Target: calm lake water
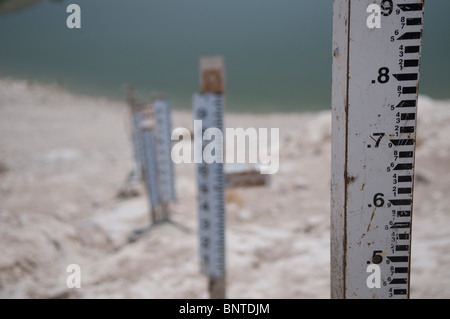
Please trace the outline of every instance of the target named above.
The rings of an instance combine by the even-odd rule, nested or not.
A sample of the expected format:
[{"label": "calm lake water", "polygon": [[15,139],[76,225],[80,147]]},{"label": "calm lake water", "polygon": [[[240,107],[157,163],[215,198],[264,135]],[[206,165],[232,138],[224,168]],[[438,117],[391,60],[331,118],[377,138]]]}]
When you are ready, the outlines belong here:
[{"label": "calm lake water", "polygon": [[[326,0],[157,0],[111,0],[57,1],[41,0],[23,9],[0,15],[0,76],[27,79],[60,84],[74,92],[117,99],[124,99],[124,85],[131,82],[145,101],[154,92],[165,92],[177,108],[191,108],[191,95],[198,90],[198,57],[210,55],[224,55],[226,60],[227,84],[227,108],[237,111],[255,112],[262,111],[297,111],[329,109],[331,97],[331,76],[332,0]],[[441,99],[450,99],[450,35],[450,1],[426,1],[420,93]],[[66,6],[75,2],[81,6],[82,29],[71,30],[66,27]]]}]

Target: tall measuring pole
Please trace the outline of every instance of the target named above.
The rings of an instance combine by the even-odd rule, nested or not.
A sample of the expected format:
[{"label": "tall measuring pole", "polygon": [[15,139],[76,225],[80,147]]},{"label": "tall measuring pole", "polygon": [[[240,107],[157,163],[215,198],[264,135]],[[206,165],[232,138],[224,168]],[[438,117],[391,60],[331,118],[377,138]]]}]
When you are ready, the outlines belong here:
[{"label": "tall measuring pole", "polygon": [[176,199],[175,191],[174,174],[173,162],[171,158],[172,141],[171,138],[172,127],[171,120],[171,106],[167,99],[159,98],[153,102],[153,108],[155,116],[156,126],[155,135],[157,170],[157,176],[162,215],[162,219],[166,220],[169,219],[169,202]]},{"label": "tall measuring pole", "polygon": [[168,100],[161,93],[153,97],[153,103],[149,104],[138,103],[132,91],[131,86],[127,86],[127,101],[130,107],[130,111],[132,119],[133,132],[132,137],[134,149],[135,161],[135,168],[128,178],[123,189],[122,193],[127,192],[130,187],[144,180],[150,208],[150,225],[142,229],[135,230],[129,241],[135,241],[141,235],[164,223],[169,223],[181,230],[190,233],[189,229],[170,219],[169,205],[171,201],[176,201],[175,184],[175,176],[171,152],[172,143],[171,136],[172,131],[171,112],[171,106]]},{"label": "tall measuring pole", "polygon": [[[411,254],[411,230],[413,203],[413,191],[419,71],[422,37],[424,0],[334,0],[333,33],[332,146],[331,225],[331,297],[336,298],[409,298]],[[368,19],[372,12],[374,3],[381,8],[380,28],[369,28]],[[380,278],[380,289],[375,286],[378,267]]]},{"label": "tall measuring pole", "polygon": [[140,113],[138,109],[135,97],[133,93],[133,90],[131,86],[127,86],[127,91],[126,89],[127,97],[127,102],[130,110],[130,114],[132,118],[132,134],[133,148],[135,160],[135,167],[133,170],[133,174],[135,174],[138,181],[142,181],[142,156],[141,152],[142,148],[140,145],[140,124],[142,115]]},{"label": "tall measuring pole", "polygon": [[[224,195],[225,189],[224,166],[223,162],[206,163],[202,156],[203,152],[208,141],[204,141],[202,137],[204,132],[211,128],[216,128],[223,132],[223,122],[225,82],[224,61],[222,57],[200,58],[200,80],[202,93],[193,95],[193,110],[195,120],[201,120],[201,129],[194,132],[195,138],[203,141],[199,149],[202,163],[197,164],[198,202],[199,234],[201,271],[208,277],[209,296],[214,299],[225,299],[226,284],[225,279],[225,204]],[[224,158],[224,149],[217,144],[215,151],[216,156]]]},{"label": "tall measuring pole", "polygon": [[143,168],[145,180],[145,184],[148,195],[150,207],[150,216],[152,225],[157,221],[157,210],[160,205],[160,191],[158,185],[158,179],[157,174],[158,174],[156,150],[155,139],[155,134],[154,111],[152,107],[147,107],[141,111],[142,117],[140,124],[142,150],[141,151],[143,155],[144,163]]}]

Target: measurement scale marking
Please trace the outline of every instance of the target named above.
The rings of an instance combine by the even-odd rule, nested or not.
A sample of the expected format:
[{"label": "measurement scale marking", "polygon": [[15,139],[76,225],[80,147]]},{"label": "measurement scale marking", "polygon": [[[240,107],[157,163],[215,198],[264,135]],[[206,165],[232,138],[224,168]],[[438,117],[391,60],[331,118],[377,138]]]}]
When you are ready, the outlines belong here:
[{"label": "measurement scale marking", "polygon": [[388,201],[394,206],[405,206],[413,204],[411,199],[393,199]]},{"label": "measurement scale marking", "polygon": [[408,4],[398,4],[399,8],[403,11],[405,12],[418,11],[422,11],[423,9],[423,4],[419,3],[412,3]]},{"label": "measurement scale marking", "polygon": [[398,237],[399,240],[409,240],[410,238],[409,234],[407,233],[403,233],[405,234],[399,234]]},{"label": "measurement scale marking", "polygon": [[395,223],[389,228],[393,229],[410,228],[411,223],[409,222],[397,222]]},{"label": "measurement scale marking", "polygon": [[409,251],[409,245],[396,245],[396,251]]},{"label": "measurement scale marking", "polygon": [[[407,59],[405,60],[404,61],[404,66],[405,68],[410,67],[418,67],[419,65],[419,60],[417,59]],[[417,73],[415,79],[416,81],[417,79]]]},{"label": "measurement scale marking", "polygon": [[402,187],[398,188],[398,194],[412,194],[412,188],[410,187]]},{"label": "measurement scale marking", "polygon": [[406,176],[400,176],[398,177],[398,181],[399,183],[412,182],[412,176],[404,175]]},{"label": "measurement scale marking", "polygon": [[408,273],[408,269],[410,268],[407,267],[395,267],[394,272],[397,273]]},{"label": "measurement scale marking", "polygon": [[416,100],[404,100],[402,101],[395,107],[400,108],[416,107]]},{"label": "measurement scale marking", "polygon": [[420,32],[407,32],[405,33],[396,40],[417,40],[421,39],[422,35],[422,33]]},{"label": "measurement scale marking", "polygon": [[407,146],[415,144],[413,139],[395,139],[393,140],[389,140],[391,141],[393,145],[398,146]]},{"label": "measurement scale marking", "polygon": [[389,284],[396,285],[407,284],[407,278],[395,278],[391,280]]},{"label": "measurement scale marking", "polygon": [[402,94],[416,94],[417,92],[417,87],[403,87],[402,90]]},{"label": "measurement scale marking", "polygon": [[413,157],[413,153],[415,152],[409,151],[402,151],[404,152],[399,152],[399,158],[411,158]]},{"label": "measurement scale marking", "polygon": [[407,18],[406,23],[406,25],[410,26],[411,25],[422,25],[422,18]]},{"label": "measurement scale marking", "polygon": [[[413,81],[418,80],[418,74],[416,73],[409,73],[405,74],[394,74],[393,76],[399,81]],[[414,61],[412,60],[405,60],[404,68],[405,67],[409,67],[406,65],[406,61]]]},{"label": "measurement scale marking", "polygon": [[405,52],[406,54],[419,53],[420,51],[420,46],[405,46]]},{"label": "measurement scale marking", "polygon": [[406,127],[401,127],[400,129],[400,133],[414,133],[415,129],[415,127],[413,126],[404,126]]},{"label": "measurement scale marking", "polygon": [[156,148],[156,154],[158,173],[157,175],[158,185],[160,189],[160,194],[159,194],[161,202],[168,202],[176,199],[175,191],[174,174],[173,162],[171,160],[171,146],[172,142],[170,137],[171,135],[171,107],[168,100],[158,99],[154,101],[153,109],[155,114],[156,122],[155,138],[157,143]]},{"label": "measurement scale marking", "polygon": [[390,262],[397,263],[405,263],[409,262],[409,257],[407,256],[388,256],[387,258]]},{"label": "measurement scale marking", "polygon": [[398,194],[412,194],[412,188],[398,188]]},{"label": "measurement scale marking", "polygon": [[394,295],[406,295],[407,293],[407,289],[394,289]]},{"label": "measurement scale marking", "polygon": [[410,217],[411,215],[411,211],[397,211],[397,217]]},{"label": "measurement scale marking", "polygon": [[397,164],[394,169],[395,170],[409,170],[413,169],[413,164],[411,163],[400,163],[402,164]]},{"label": "measurement scale marking", "polygon": [[415,120],[416,118],[416,114],[414,113],[401,113],[401,120]]},{"label": "measurement scale marking", "polygon": [[[224,236],[225,238],[224,200],[223,196],[224,190],[223,163],[214,162],[210,164],[203,162],[198,165],[198,174],[197,176],[199,192],[199,222],[201,226],[200,232],[201,258],[202,273],[215,278],[223,276],[225,272],[225,245]],[[222,130],[223,123],[222,119],[223,105],[223,95],[208,93],[200,95],[194,95],[193,101],[195,118],[202,121],[202,128],[203,132],[210,128],[217,128]],[[223,150],[216,148],[216,155],[220,156],[223,154]],[[208,142],[203,140],[202,147],[202,152]]]},{"label": "measurement scale marking", "polygon": [[145,160],[146,164],[145,165],[146,185],[150,200],[152,208],[154,209],[159,206],[159,193],[157,179],[157,164],[155,156],[155,146],[154,135],[152,131],[148,129],[144,129],[142,133],[143,144]]}]

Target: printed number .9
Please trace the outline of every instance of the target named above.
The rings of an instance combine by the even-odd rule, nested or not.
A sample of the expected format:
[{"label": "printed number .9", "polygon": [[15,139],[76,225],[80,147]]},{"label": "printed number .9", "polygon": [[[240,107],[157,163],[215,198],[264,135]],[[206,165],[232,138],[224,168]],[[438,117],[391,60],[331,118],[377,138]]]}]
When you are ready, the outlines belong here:
[{"label": "printed number .9", "polygon": [[378,74],[379,74],[378,79],[377,79],[379,83],[383,84],[387,83],[390,79],[389,72],[389,68],[385,67],[383,67],[379,69]]},{"label": "printed number .9", "polygon": [[381,7],[383,11],[380,13],[384,16],[388,16],[392,13],[393,9],[393,1],[391,0],[383,0],[381,4]]}]

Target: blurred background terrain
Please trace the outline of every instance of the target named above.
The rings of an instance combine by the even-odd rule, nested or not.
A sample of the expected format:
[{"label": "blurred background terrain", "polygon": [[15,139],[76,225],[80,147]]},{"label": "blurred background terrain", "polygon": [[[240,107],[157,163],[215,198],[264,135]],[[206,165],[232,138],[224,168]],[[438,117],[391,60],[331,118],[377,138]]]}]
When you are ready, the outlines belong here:
[{"label": "blurred background terrain", "polygon": [[[133,84],[141,100],[148,101],[153,92],[165,92],[176,108],[173,117],[173,127],[192,127],[191,95],[198,90],[198,57],[218,54],[226,56],[227,100],[226,127],[280,127],[280,171],[272,176],[270,187],[232,189],[226,193],[228,298],[329,298],[330,133],[332,1],[265,0],[179,1],[98,0],[94,1],[0,0],[0,298],[207,298],[207,280],[200,273],[198,252],[195,169],[191,164],[176,165],[177,203],[171,207],[173,219],[194,231],[189,235],[169,225],[162,226],[135,242],[127,240],[133,231],[149,224],[148,202],[143,187],[137,197],[123,198],[116,196],[120,187],[133,166],[130,119],[125,101],[125,84]],[[450,1],[426,1],[419,107],[412,253],[411,298],[450,298],[450,142],[450,78],[449,42],[444,35],[450,31]],[[66,26],[66,7],[71,2],[81,6],[82,29],[69,31]],[[81,265],[82,289],[68,289],[66,267],[73,263]]]}]

